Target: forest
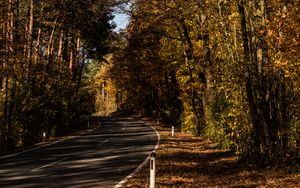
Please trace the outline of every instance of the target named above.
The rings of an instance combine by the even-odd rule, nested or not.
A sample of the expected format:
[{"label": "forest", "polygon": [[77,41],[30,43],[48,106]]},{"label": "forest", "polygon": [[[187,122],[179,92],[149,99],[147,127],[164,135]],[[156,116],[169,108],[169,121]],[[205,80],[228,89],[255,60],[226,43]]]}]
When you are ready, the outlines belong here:
[{"label": "forest", "polygon": [[113,17],[113,7],[118,6],[123,1],[99,0],[42,0],[38,1],[30,0],[0,0],[0,6],[0,113],[0,152],[7,152],[19,147],[27,147],[41,141],[45,132],[47,138],[63,135],[75,130],[81,125],[78,120],[82,114],[92,114],[93,100],[88,90],[84,88],[83,73],[86,65],[91,61],[100,61],[104,55],[111,51],[109,40],[113,38],[113,31],[114,25],[111,21]]},{"label": "forest", "polygon": [[46,0],[0,0],[0,60],[0,152],[8,152],[20,147],[29,146],[41,141],[45,131],[48,138],[69,133],[82,125],[81,116],[91,114],[108,115],[116,111],[153,117],[177,128],[181,131],[207,138],[217,143],[219,147],[231,149],[241,157],[258,162],[262,165],[282,166],[295,157],[299,161],[300,147],[300,21],[300,0],[133,0],[123,11],[130,16],[129,25],[124,31],[114,32],[113,14],[114,8],[128,2],[119,0]]}]

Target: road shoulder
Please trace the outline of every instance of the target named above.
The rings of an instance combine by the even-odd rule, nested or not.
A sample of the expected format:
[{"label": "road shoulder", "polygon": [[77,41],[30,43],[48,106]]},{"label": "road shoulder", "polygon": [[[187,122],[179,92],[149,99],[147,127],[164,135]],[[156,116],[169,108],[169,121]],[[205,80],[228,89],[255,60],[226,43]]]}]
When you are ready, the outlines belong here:
[{"label": "road shoulder", "polygon": [[[254,166],[240,162],[239,161],[237,155],[227,150],[222,150],[217,148],[216,145],[209,141],[198,137],[194,137],[188,134],[176,132],[174,137],[171,136],[171,130],[172,129],[160,126],[156,126],[153,120],[152,124],[161,136],[161,142],[157,152],[156,164],[157,168],[156,186],[159,187],[299,187],[300,181],[299,168],[297,173],[297,169],[290,168],[274,169],[260,169]],[[122,187],[149,187],[149,164],[147,164],[133,177]]]}]

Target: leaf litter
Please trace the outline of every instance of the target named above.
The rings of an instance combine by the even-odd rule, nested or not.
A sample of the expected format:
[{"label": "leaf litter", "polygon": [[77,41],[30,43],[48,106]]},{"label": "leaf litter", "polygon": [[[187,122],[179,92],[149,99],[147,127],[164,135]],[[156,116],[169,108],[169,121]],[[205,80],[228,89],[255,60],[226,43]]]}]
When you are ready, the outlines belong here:
[{"label": "leaf litter", "polygon": [[[148,124],[152,124],[159,133],[161,137],[161,141],[157,151],[156,164],[156,187],[175,187],[193,188],[202,187],[258,187],[262,188],[267,187],[300,188],[300,181],[299,164],[291,170],[290,167],[286,167],[278,169],[263,169],[245,162],[241,162],[236,154],[224,149],[218,149],[215,144],[208,140],[193,136],[186,133],[176,132],[175,136],[171,137],[171,129],[166,127],[158,126],[148,119],[143,119],[144,121],[148,121]],[[141,170],[122,187],[149,187],[149,165],[145,165],[143,169]]]}]

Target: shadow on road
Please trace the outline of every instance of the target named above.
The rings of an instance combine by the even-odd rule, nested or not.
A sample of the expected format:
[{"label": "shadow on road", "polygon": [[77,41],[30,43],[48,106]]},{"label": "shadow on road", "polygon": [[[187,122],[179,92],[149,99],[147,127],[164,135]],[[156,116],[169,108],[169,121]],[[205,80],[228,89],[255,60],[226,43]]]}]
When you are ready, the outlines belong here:
[{"label": "shadow on road", "polygon": [[0,187],[15,187],[19,188],[28,187],[110,187],[117,183],[137,168],[145,159],[154,148],[157,141],[156,133],[150,128],[141,122],[128,118],[111,118],[94,117],[90,118],[95,122],[101,121],[101,126],[92,131],[83,133],[73,138],[31,151],[18,154],[16,156],[0,159]]}]

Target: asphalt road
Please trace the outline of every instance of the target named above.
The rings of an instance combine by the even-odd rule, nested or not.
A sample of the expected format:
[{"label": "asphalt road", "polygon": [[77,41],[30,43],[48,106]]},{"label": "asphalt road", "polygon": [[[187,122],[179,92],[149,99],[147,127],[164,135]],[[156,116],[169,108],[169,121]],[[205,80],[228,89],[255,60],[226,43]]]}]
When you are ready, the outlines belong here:
[{"label": "asphalt road", "polygon": [[21,153],[10,156],[0,158],[0,187],[11,187],[15,188],[36,187],[70,187],[74,188],[81,187],[112,187],[131,173],[143,162],[155,147],[157,143],[157,135],[153,129],[142,122],[127,118],[112,118],[102,122],[101,126],[89,132],[74,137],[70,139]]}]

